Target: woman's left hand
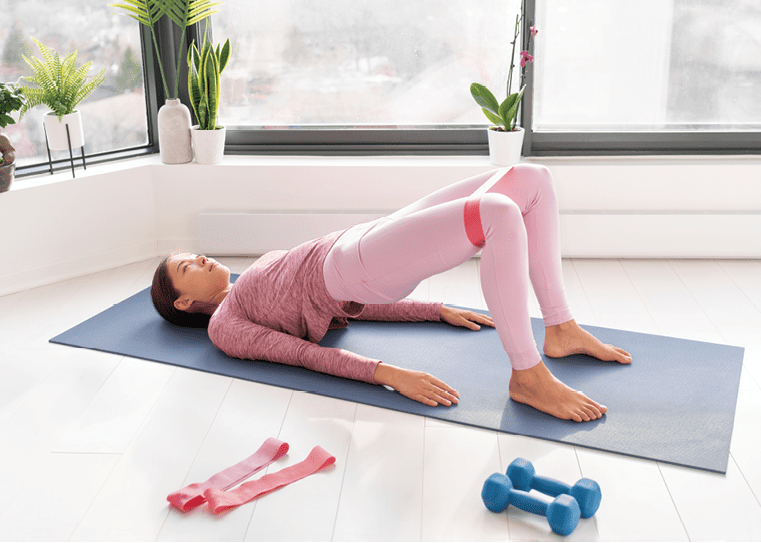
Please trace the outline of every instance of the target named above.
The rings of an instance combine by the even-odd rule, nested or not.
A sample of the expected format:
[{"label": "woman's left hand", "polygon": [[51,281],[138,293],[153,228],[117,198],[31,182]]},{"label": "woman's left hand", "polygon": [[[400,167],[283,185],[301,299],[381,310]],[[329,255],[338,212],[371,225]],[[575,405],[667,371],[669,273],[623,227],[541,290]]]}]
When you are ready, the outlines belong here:
[{"label": "woman's left hand", "polygon": [[441,309],[441,320],[455,326],[467,327],[473,330],[477,330],[481,329],[477,322],[491,327],[495,327],[492,317],[468,310],[448,307],[442,304]]}]

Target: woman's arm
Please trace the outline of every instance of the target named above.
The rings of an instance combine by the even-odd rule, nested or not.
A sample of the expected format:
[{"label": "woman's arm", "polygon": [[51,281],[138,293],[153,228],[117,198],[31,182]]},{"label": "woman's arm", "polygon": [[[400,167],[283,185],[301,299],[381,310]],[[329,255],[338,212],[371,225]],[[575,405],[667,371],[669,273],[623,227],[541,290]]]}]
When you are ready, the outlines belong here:
[{"label": "woman's arm", "polygon": [[311,370],[375,384],[387,385],[409,398],[430,405],[450,405],[457,402],[458,393],[434,377],[425,373],[396,367],[343,349],[325,347],[251,322],[239,317],[211,321],[208,334],[215,345],[228,355],[236,358],[267,361],[305,367]]},{"label": "woman's arm", "polygon": [[323,347],[315,343],[289,335],[249,321],[239,316],[213,320],[209,327],[209,336],[214,345],[230,356],[241,359],[260,360],[304,367],[311,370],[346,378],[377,384],[373,376],[380,361],[368,358],[343,349]]},{"label": "woman's arm", "polygon": [[365,304],[361,313],[355,317],[350,317],[357,320],[407,322],[436,321],[440,321],[441,304],[437,302],[428,302],[403,299],[396,302],[387,304]]},{"label": "woman's arm", "polygon": [[494,324],[490,316],[463,309],[449,307],[437,302],[424,302],[404,299],[391,304],[366,304],[361,314],[354,319],[361,320],[396,321],[441,321],[456,326],[467,327],[473,330],[478,330],[480,323],[494,328]]}]

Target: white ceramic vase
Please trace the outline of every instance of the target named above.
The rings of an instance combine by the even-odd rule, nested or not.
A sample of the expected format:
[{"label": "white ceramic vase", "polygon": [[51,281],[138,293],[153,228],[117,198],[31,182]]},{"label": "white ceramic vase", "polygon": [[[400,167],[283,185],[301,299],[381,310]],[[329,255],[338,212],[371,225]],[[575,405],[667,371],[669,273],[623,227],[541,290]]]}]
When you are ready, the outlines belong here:
[{"label": "white ceramic vase", "polygon": [[194,125],[191,130],[194,154],[197,163],[206,165],[219,163],[223,160],[225,143],[226,129],[224,126],[219,126],[214,130],[200,130],[198,125]]},{"label": "white ceramic vase", "polygon": [[[84,145],[84,135],[83,131],[81,113],[75,109],[71,114],[65,115],[60,119],[52,112],[47,113],[43,118],[49,149],[58,151],[69,149],[69,137],[71,141],[71,149],[74,150],[80,148]],[[68,128],[68,138],[67,135],[67,126]]]},{"label": "white ceramic vase", "polygon": [[167,99],[165,104],[159,109],[158,117],[159,142],[161,161],[166,164],[181,164],[191,162],[193,158],[190,129],[191,129],[191,118],[189,109],[178,99]]},{"label": "white ceramic vase", "polygon": [[493,164],[501,166],[510,166],[520,162],[524,136],[525,133],[523,127],[516,127],[515,131],[500,131],[488,129],[488,136],[490,160]]}]

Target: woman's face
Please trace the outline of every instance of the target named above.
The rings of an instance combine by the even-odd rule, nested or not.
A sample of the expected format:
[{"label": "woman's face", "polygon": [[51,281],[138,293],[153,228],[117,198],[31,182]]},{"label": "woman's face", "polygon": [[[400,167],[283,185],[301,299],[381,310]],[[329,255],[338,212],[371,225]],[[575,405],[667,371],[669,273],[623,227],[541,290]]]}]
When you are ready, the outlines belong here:
[{"label": "woman's face", "polygon": [[205,256],[186,253],[171,256],[167,262],[167,271],[174,287],[180,294],[180,298],[174,302],[176,308],[183,311],[187,310],[194,301],[205,302],[213,302],[217,296],[229,286],[230,272],[228,268]]}]

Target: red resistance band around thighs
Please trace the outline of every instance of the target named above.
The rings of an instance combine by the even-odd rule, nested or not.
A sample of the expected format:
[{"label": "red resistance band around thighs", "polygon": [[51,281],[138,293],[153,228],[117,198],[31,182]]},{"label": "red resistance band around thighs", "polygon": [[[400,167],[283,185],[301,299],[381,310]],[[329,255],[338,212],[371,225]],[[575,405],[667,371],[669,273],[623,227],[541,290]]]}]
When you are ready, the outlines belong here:
[{"label": "red resistance band around thighs", "polygon": [[472,244],[478,247],[483,247],[485,244],[485,237],[481,220],[480,211],[480,198],[489,190],[513,168],[498,169],[488,181],[487,181],[469,197],[464,206],[464,223],[467,237]]},{"label": "red resistance band around thighs", "polygon": [[208,501],[212,512],[217,514],[248,502],[261,495],[301,479],[335,463],[335,458],[319,446],[314,448],[306,460],[275,473],[266,475],[259,480],[246,483],[234,490],[225,492],[229,489],[280,458],[288,452],[289,444],[270,437],[263,444],[257,452],[241,462],[222,471],[203,483],[194,483],[170,494],[167,499],[170,503],[185,513]]}]

